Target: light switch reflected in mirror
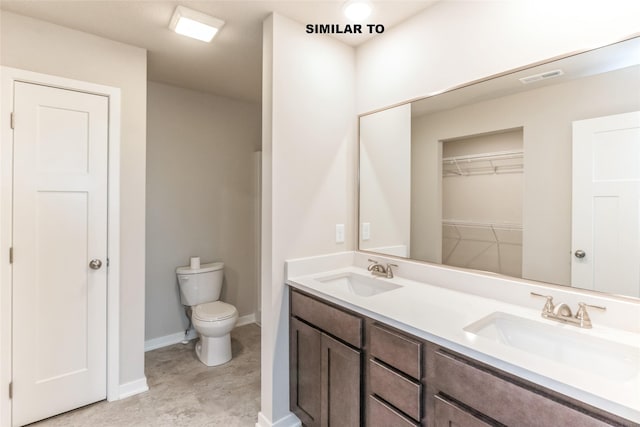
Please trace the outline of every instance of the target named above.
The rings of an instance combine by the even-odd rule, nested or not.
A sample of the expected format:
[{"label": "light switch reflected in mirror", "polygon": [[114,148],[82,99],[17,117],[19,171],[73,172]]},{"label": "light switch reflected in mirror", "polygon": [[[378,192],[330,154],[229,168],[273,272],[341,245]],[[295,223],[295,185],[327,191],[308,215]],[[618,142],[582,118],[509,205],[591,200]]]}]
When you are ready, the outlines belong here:
[{"label": "light switch reflected in mirror", "polygon": [[495,78],[360,117],[359,249],[434,263],[497,273],[509,276],[640,298],[640,86],[640,38],[636,38],[502,75]]}]

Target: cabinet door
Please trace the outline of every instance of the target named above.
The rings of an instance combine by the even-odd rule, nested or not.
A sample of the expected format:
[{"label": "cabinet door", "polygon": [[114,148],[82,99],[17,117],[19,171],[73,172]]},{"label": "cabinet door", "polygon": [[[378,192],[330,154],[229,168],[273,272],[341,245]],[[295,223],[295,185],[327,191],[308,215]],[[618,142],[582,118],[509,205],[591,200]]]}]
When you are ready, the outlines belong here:
[{"label": "cabinet door", "polygon": [[353,349],[323,334],[322,339],[322,350],[321,354],[322,372],[321,427],[355,427],[360,426],[361,408],[361,352]]},{"label": "cabinet door", "polygon": [[493,425],[500,425],[498,424],[489,424],[479,419],[450,402],[438,396],[435,396],[435,427],[490,427]]},{"label": "cabinet door", "polygon": [[291,318],[290,327],[290,409],[302,422],[305,427],[320,427],[321,395],[321,351],[322,333],[316,329],[294,318]]}]

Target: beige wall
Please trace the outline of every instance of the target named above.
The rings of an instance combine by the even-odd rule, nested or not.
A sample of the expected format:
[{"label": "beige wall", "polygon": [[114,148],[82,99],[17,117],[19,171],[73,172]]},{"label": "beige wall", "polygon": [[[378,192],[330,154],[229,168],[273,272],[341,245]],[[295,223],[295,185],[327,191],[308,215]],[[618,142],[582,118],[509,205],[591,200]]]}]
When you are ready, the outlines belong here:
[{"label": "beige wall", "polygon": [[360,118],[360,151],[359,170],[360,176],[359,213],[361,232],[363,223],[370,223],[370,240],[360,240],[360,249],[373,250],[377,252],[389,253],[388,249],[393,246],[397,250],[404,248],[404,253],[393,252],[401,256],[407,256],[410,245],[411,161],[411,106],[407,104]]},{"label": "beige wall", "polygon": [[[355,242],[354,218],[356,165],[355,160],[355,131],[357,123],[354,106],[354,84],[355,66],[353,49],[327,36],[305,34],[303,25],[275,14],[265,20],[263,43],[263,214],[262,240],[263,244],[262,275],[262,383],[260,425],[270,425],[281,420],[286,425],[289,408],[288,320],[287,292],[284,282],[284,261],[288,259],[354,249]],[[345,224],[346,240],[342,244],[335,243],[335,224]]]},{"label": "beige wall", "polygon": [[144,309],[145,257],[145,200],[142,196],[145,190],[146,120],[146,51],[142,49],[19,15],[3,11],[1,17],[0,64],[7,66],[89,82],[121,88],[121,198],[120,321],[120,383],[124,384],[144,378]]},{"label": "beige wall", "polygon": [[[640,82],[638,78],[640,65],[617,71],[547,87],[416,118],[412,122],[414,143],[412,206],[412,217],[424,219],[412,223],[414,255],[433,256],[428,250],[430,246],[418,248],[419,236],[431,236],[436,239],[440,229],[441,198],[433,198],[439,190],[433,171],[439,167],[438,158],[434,154],[443,139],[523,127],[524,162],[522,219],[523,229],[523,278],[561,284],[570,284],[571,222],[571,184],[572,142],[571,121],[640,110]],[[415,185],[431,182],[419,189]]]},{"label": "beige wall", "polygon": [[260,148],[260,105],[224,98],[149,81],[148,88],[147,188],[146,339],[152,339],[184,331],[188,323],[180,302],[175,267],[189,264],[189,256],[201,256],[201,262],[223,261],[225,266],[222,300],[236,306],[241,317],[256,312],[257,276],[254,247],[258,244],[254,213],[254,163],[253,152]]}]

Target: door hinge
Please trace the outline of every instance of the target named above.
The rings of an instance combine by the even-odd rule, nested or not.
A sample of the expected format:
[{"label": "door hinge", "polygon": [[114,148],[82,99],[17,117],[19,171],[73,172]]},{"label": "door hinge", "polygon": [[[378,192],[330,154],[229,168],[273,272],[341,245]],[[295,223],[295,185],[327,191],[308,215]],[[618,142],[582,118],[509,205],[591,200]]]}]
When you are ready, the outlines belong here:
[{"label": "door hinge", "polygon": [[11,112],[10,115],[10,125],[11,129],[15,129],[15,116],[14,112]]},{"label": "door hinge", "polygon": [[110,261],[108,257],[106,260],[106,266],[109,267]]},{"label": "door hinge", "polygon": [[9,250],[9,263],[12,264],[13,262],[13,247],[10,247]]},{"label": "door hinge", "polygon": [[11,381],[9,384],[9,399],[12,399],[13,395],[13,384]]}]

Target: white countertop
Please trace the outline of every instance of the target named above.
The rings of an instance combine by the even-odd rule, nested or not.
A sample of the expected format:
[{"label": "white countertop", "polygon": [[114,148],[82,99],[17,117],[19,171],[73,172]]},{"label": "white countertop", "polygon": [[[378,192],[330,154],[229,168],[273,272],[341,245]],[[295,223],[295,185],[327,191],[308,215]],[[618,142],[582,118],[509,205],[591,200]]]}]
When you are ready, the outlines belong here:
[{"label": "white countertop", "polygon": [[[463,330],[467,326],[495,312],[501,312],[545,323],[557,328],[570,328],[573,332],[620,343],[640,349],[640,333],[607,327],[594,322],[593,329],[587,330],[541,318],[539,309],[534,309],[490,298],[397,277],[392,279],[380,278],[375,280],[392,281],[402,288],[371,296],[363,297],[316,280],[321,277],[348,272],[371,275],[366,269],[354,265],[325,271],[288,277],[287,284],[427,340],[446,347],[505,371],[640,424],[640,374],[625,380],[612,379],[508,346]],[[304,268],[288,268],[289,272],[299,273],[304,272]],[[538,300],[541,309],[544,302]]]}]

